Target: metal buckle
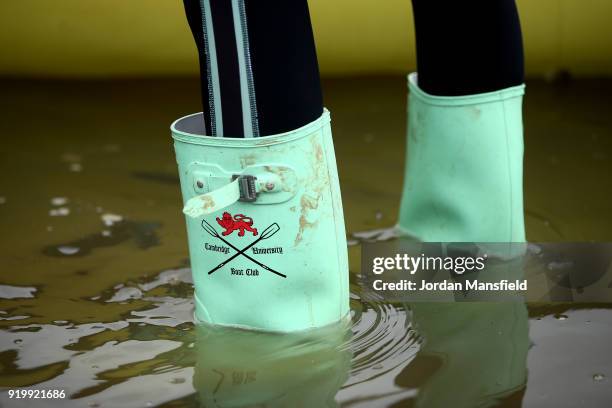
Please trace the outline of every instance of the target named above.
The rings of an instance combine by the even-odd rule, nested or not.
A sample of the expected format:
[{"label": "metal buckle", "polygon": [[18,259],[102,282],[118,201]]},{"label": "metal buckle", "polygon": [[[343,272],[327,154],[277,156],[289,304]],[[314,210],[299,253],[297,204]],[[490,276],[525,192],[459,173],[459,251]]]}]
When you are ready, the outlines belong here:
[{"label": "metal buckle", "polygon": [[232,176],[232,181],[238,179],[238,181],[240,196],[239,201],[248,202],[253,202],[257,200],[257,194],[255,181],[257,177],[250,175],[238,175],[236,174]]}]

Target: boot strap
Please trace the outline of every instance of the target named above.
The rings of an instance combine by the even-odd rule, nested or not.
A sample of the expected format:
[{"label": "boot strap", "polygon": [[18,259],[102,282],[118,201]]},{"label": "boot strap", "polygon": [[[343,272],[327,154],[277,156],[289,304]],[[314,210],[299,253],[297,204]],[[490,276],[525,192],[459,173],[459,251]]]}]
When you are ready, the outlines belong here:
[{"label": "boot strap", "polygon": [[187,201],[183,209],[183,213],[190,217],[195,218],[201,217],[230,206],[238,201],[255,204],[274,204],[287,201],[296,195],[297,187],[297,178],[294,170],[288,166],[280,165],[262,165],[246,167],[241,174],[234,174],[227,172],[215,165],[207,165],[195,163],[189,168],[193,179],[193,188],[196,195]]}]

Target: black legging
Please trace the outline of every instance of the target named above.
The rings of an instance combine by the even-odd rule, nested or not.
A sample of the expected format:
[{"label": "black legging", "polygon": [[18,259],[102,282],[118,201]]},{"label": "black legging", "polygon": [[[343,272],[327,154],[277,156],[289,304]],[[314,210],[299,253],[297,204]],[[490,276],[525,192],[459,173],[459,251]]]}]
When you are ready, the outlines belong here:
[{"label": "black legging", "polygon": [[448,96],[467,95],[497,90],[524,83],[524,61],[520,21],[514,0],[468,0],[464,1],[434,0],[412,0],[416,36],[417,66],[419,87],[429,94]]},{"label": "black legging", "polygon": [[[231,137],[254,137],[271,135],[295,129],[312,121],[321,115],[323,107],[318,65],[307,0],[184,0],[187,17],[199,51],[205,128],[208,135]],[[523,51],[519,18],[514,0],[467,0],[462,2],[443,0],[412,0],[415,20],[417,59],[419,87],[430,94],[452,96],[472,94],[502,89],[523,83]]]},{"label": "black legging", "polygon": [[231,137],[251,137],[271,135],[291,130],[313,121],[322,114],[323,104],[317,58],[307,1],[303,0],[184,0],[188,20],[199,50],[205,127],[208,135]]}]

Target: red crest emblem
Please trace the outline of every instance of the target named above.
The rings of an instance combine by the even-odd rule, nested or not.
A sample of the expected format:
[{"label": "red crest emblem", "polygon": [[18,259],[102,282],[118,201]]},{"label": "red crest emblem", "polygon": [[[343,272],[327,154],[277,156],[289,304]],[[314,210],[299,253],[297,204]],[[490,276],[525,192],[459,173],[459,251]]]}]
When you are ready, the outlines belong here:
[{"label": "red crest emblem", "polygon": [[238,230],[238,236],[243,237],[245,234],[245,230],[252,233],[254,236],[259,235],[257,229],[252,227],[253,223],[253,219],[242,214],[237,214],[233,216],[228,212],[224,212],[221,218],[217,217],[216,219],[219,225],[225,229],[222,233],[223,237],[229,235],[234,231]]}]

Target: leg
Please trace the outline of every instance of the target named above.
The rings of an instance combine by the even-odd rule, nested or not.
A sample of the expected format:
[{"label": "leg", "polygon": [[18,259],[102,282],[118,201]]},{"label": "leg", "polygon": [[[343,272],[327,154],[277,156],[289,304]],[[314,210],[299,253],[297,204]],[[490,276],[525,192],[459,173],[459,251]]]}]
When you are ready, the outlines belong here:
[{"label": "leg", "polygon": [[200,63],[203,109],[207,134],[216,136],[237,137],[251,137],[271,135],[298,128],[317,119],[323,112],[321,88],[314,39],[306,0],[184,0],[186,14],[198,48]]},{"label": "leg", "polygon": [[[194,285],[195,317],[199,320],[214,324],[281,332],[299,331],[330,325],[350,318],[347,246],[336,162],[334,153],[329,112],[323,110],[321,90],[315,47],[306,0],[184,0],[188,19],[200,53],[202,77],[203,114],[188,115],[173,123],[172,130],[186,218]],[[247,250],[261,240],[263,246],[275,249],[258,260],[217,250],[220,238],[230,247]],[[259,238],[246,239],[251,234]]]},{"label": "leg", "polygon": [[473,0],[465,2],[444,2],[437,0],[413,0],[417,43],[417,63],[419,72],[410,76],[409,85],[410,89],[406,172],[399,221],[400,230],[424,241],[459,242],[523,242],[525,238],[522,189],[523,136],[522,131],[523,60],[520,26],[514,0]]},{"label": "leg", "polygon": [[474,94],[498,90],[524,83],[523,50],[519,17],[514,0],[474,0],[466,1],[412,0],[416,34],[417,63],[420,88],[429,94],[452,96]]}]

